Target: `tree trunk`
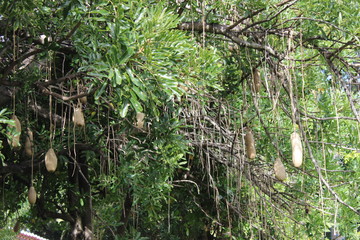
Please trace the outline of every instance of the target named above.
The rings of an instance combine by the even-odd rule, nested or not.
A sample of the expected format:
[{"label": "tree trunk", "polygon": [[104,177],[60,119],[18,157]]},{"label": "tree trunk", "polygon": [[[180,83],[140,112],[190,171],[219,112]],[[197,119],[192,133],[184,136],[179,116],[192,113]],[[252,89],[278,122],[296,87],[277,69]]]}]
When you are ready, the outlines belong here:
[{"label": "tree trunk", "polygon": [[79,184],[80,192],[83,197],[84,201],[84,205],[82,210],[81,212],[81,216],[84,232],[84,239],[87,240],[91,240],[93,239],[92,234],[93,227],[92,220],[92,205],[91,186],[89,181],[88,166],[86,163],[86,160],[85,155],[80,153],[79,155],[78,153],[79,159],[79,164],[80,166],[81,174],[79,174]]},{"label": "tree trunk", "polygon": [[121,219],[120,221],[124,224],[120,225],[117,229],[117,233],[121,236],[123,236],[125,235],[127,223],[129,218],[132,206],[132,195],[130,189],[126,196],[124,204],[124,208],[122,211],[121,215]]},{"label": "tree trunk", "polygon": [[71,215],[76,221],[72,224],[71,228],[71,235],[73,240],[92,240],[93,238],[92,229],[93,231],[92,220],[92,205],[91,190],[89,181],[88,168],[85,157],[81,152],[81,150],[77,150],[76,157],[70,157],[70,159],[76,159],[68,162],[68,174],[69,182],[71,186],[68,190],[69,211]]}]

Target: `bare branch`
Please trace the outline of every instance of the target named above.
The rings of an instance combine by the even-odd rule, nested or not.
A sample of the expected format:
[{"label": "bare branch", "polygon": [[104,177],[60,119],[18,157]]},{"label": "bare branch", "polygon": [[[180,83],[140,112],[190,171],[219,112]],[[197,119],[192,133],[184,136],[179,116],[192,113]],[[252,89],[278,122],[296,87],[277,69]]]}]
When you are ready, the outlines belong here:
[{"label": "bare branch", "polygon": [[93,89],[90,93],[81,93],[76,95],[70,96],[64,96],[55,92],[50,91],[50,90],[38,83],[37,85],[40,90],[47,95],[50,95],[54,97],[63,101],[69,101],[78,99],[85,96],[88,96],[97,90],[98,88]]},{"label": "bare branch", "polygon": [[247,16],[241,18],[231,25],[227,27],[227,30],[230,30],[234,28],[241,23],[247,19],[248,19],[256,15],[265,10],[265,8],[261,8],[263,9],[260,9],[254,12]]},{"label": "bare branch", "polygon": [[45,50],[43,49],[35,49],[32,51],[28,52],[21,56],[16,60],[10,63],[4,70],[2,78],[1,77],[0,82],[2,85],[13,86],[20,86],[23,84],[20,82],[10,82],[6,80],[9,74],[13,71],[15,67],[26,59],[32,56],[42,52]]},{"label": "bare branch", "polygon": [[[50,117],[49,110],[42,107],[43,106],[38,105],[35,103],[30,103],[29,106],[32,110],[41,116],[41,117],[49,119]],[[51,114],[52,120],[52,122],[59,125],[63,122],[63,118],[59,115],[54,113]]]},{"label": "bare branch", "polygon": [[320,141],[309,141],[309,143],[316,143],[321,144],[330,145],[338,147],[349,150],[356,151],[360,153],[360,149],[353,148],[347,147],[346,147],[342,144],[335,143],[331,143]]},{"label": "bare branch", "polygon": [[63,82],[67,80],[73,79],[74,78],[83,76],[86,73],[84,72],[76,72],[78,73],[69,74],[63,77],[61,77],[57,79],[51,81],[43,82],[38,82],[36,83],[45,87]]},{"label": "bare branch", "polygon": [[242,29],[233,28],[231,32],[228,29],[229,25],[213,24],[205,24],[205,26],[200,22],[183,22],[185,23],[180,23],[177,27],[177,29],[185,31],[193,31],[201,32],[205,31],[210,33],[219,34],[223,35],[229,38],[242,47],[246,47],[255,49],[260,50],[267,51],[269,54],[278,58],[281,58],[280,54],[278,53],[269,46],[264,46],[260,44],[253,42],[249,42],[242,39],[236,36],[236,35],[233,31],[241,30]]}]

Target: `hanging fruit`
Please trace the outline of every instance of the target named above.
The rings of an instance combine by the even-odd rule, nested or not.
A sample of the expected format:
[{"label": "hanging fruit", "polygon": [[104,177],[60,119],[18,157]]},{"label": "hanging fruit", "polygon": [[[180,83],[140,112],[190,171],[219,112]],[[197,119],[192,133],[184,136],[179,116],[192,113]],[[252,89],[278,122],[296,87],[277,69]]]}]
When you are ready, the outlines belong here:
[{"label": "hanging fruit", "polygon": [[297,132],[293,132],[291,135],[292,154],[292,160],[295,167],[300,167],[302,164],[303,153],[301,140],[300,136]]},{"label": "hanging fruit", "polygon": [[137,128],[142,129],[144,128],[144,122],[145,114],[141,112],[138,112],[136,115],[136,121],[137,119],[136,126]]},{"label": "hanging fruit", "polygon": [[178,88],[179,86],[184,92],[188,92],[189,91],[189,87],[187,87],[191,84],[190,83],[189,81],[185,81],[185,83],[183,84],[178,84]]},{"label": "hanging fruit", "polygon": [[31,205],[34,205],[36,201],[37,197],[37,195],[34,187],[32,185],[29,189],[28,194],[28,200]]},{"label": "hanging fruit", "polygon": [[283,181],[287,178],[287,176],[286,171],[284,166],[280,158],[278,158],[275,160],[274,167],[275,176],[278,180]]},{"label": "hanging fruit", "polygon": [[253,74],[253,90],[256,94],[257,93],[260,91],[261,86],[261,82],[260,73],[258,69],[254,69]]},{"label": "hanging fruit", "polygon": [[75,109],[74,107],[73,121],[76,126],[81,126],[81,127],[85,126],[85,121],[83,113],[81,107],[76,107]]},{"label": "hanging fruit", "polygon": [[12,137],[10,138],[12,139],[8,140],[9,145],[10,145],[14,148],[19,148],[21,146],[20,143],[21,128],[21,124],[19,120],[16,115],[14,115],[10,118],[15,121],[15,126],[9,126],[13,131],[7,133]]},{"label": "hanging fruit", "polygon": [[20,228],[20,220],[17,220],[13,228],[13,230],[15,233],[19,232]]},{"label": "hanging fruit", "polygon": [[32,157],[33,153],[33,132],[29,129],[27,129],[27,135],[25,141],[25,152],[27,156]]},{"label": "hanging fruit", "polygon": [[256,152],[254,138],[251,129],[248,128],[247,132],[245,136],[245,142],[247,157],[250,159],[254,159],[256,156]]},{"label": "hanging fruit", "polygon": [[48,172],[54,172],[56,170],[57,166],[57,157],[53,149],[54,148],[50,148],[47,152],[45,156],[45,165]]},{"label": "hanging fruit", "polygon": [[83,96],[85,97],[82,97],[79,99],[81,103],[85,105],[87,102],[87,96]]}]

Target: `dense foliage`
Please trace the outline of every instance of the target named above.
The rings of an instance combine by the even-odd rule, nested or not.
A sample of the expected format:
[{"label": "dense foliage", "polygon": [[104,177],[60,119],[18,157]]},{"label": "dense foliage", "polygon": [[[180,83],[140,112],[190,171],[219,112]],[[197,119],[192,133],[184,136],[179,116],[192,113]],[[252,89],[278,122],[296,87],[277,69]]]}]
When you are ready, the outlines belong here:
[{"label": "dense foliage", "polygon": [[[303,0],[265,1],[203,1],[181,0],[95,1],[2,0],[0,6],[0,164],[1,211],[0,236],[11,234],[8,229],[18,222],[20,227],[51,239],[320,239],[330,230],[351,239],[359,238],[360,199],[359,195],[360,175],[360,30],[359,2],[348,0],[307,1]],[[294,131],[299,134],[303,151],[302,166],[294,167],[292,160],[293,148],[289,137]],[[45,155],[51,147],[57,155],[57,170],[49,173],[45,166]],[[279,158],[285,166],[287,177],[284,182],[274,175],[274,161]],[[28,189],[32,186],[37,190],[35,205],[28,204]],[[249,131],[254,137],[256,153],[254,158],[249,155]],[[21,124],[21,132],[17,131],[13,115],[17,116]],[[83,113],[85,126],[77,122]],[[29,141],[29,128],[33,134],[33,141]],[[19,137],[21,146],[13,143]]]}]

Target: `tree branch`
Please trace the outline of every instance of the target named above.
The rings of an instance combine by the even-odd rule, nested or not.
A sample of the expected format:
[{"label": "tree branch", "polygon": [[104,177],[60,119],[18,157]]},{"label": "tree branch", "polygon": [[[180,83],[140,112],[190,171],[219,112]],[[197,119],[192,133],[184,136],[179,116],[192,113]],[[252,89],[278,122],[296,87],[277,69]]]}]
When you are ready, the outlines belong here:
[{"label": "tree branch", "polygon": [[65,101],[69,101],[78,99],[82,97],[87,96],[96,91],[97,88],[93,89],[90,93],[81,93],[76,95],[70,96],[64,96],[55,92],[50,91],[50,90],[38,83],[37,85],[40,90],[47,95],[50,95],[58,99]]},{"label": "tree branch", "polygon": [[278,53],[269,46],[264,46],[254,42],[249,42],[242,39],[236,36],[236,32],[242,30],[238,27],[234,27],[232,30],[228,30],[229,26],[228,25],[216,24],[205,24],[205,26],[203,26],[202,22],[183,22],[185,23],[180,23],[177,27],[177,29],[185,31],[192,31],[203,32],[203,31],[211,33],[223,35],[229,38],[236,43],[241,47],[245,47],[266,51],[271,55],[275,57],[280,59],[281,57],[279,53]]},{"label": "tree branch", "polygon": [[[30,103],[29,106],[31,109],[42,117],[47,119],[51,119],[50,118],[49,110],[42,107],[43,106],[38,105],[35,103]],[[52,118],[52,122],[54,122],[56,124],[61,124],[63,122],[63,118],[59,115],[54,113],[51,114]]]},{"label": "tree branch", "polygon": [[20,86],[24,83],[18,82],[10,82],[6,80],[7,77],[10,73],[16,66],[17,65],[26,59],[32,56],[42,52],[45,50],[43,49],[34,49],[34,50],[25,54],[21,56],[16,60],[10,63],[4,70],[2,78],[1,77],[0,82],[2,85],[11,86]]},{"label": "tree branch", "polygon": [[65,76],[61,77],[57,79],[45,82],[37,82],[36,84],[46,87],[50,85],[53,85],[63,82],[67,80],[70,80],[74,78],[82,76],[86,74],[85,72],[76,72],[78,73],[69,74]]}]

